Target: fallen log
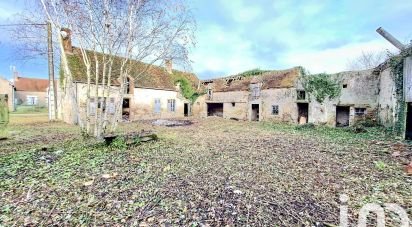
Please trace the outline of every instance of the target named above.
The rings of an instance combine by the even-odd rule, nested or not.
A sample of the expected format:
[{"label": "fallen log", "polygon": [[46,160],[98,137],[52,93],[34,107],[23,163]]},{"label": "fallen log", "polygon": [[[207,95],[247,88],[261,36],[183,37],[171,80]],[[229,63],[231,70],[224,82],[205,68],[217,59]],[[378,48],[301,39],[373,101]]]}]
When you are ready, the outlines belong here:
[{"label": "fallen log", "polygon": [[120,137],[124,138],[126,145],[130,146],[131,145],[135,145],[140,143],[141,142],[145,142],[157,140],[158,138],[156,134],[152,132],[148,131],[142,131],[140,132],[133,132],[124,134],[120,134],[116,135],[114,134],[104,136],[104,138],[106,145],[110,145],[116,139]]}]

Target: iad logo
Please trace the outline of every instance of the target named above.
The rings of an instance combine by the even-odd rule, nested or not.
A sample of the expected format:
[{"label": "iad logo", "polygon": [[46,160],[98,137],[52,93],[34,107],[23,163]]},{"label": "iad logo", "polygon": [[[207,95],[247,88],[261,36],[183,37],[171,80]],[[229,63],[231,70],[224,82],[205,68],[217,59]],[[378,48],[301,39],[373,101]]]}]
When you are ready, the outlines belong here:
[{"label": "iad logo", "polygon": [[[375,213],[377,217],[377,227],[385,227],[385,211],[383,207],[378,204],[374,203],[368,203],[361,208],[359,212],[358,227],[367,227],[367,218],[370,213]],[[390,203],[385,203],[384,206],[386,210],[391,211],[398,215],[400,219],[401,227],[409,227],[409,221],[410,221],[406,212],[403,208],[396,204]],[[349,227],[348,214],[348,208],[347,204],[350,198],[344,194],[340,196],[341,205],[340,208],[340,227]]]}]

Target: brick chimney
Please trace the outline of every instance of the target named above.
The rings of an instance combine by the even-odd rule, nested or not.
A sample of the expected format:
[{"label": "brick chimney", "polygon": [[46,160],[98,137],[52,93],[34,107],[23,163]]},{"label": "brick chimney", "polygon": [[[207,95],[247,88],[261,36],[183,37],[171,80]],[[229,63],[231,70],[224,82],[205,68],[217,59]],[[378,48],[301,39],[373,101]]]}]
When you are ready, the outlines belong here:
[{"label": "brick chimney", "polygon": [[173,72],[173,65],[172,60],[169,59],[165,61],[165,63],[166,71],[170,74],[174,73]]},{"label": "brick chimney", "polygon": [[65,53],[73,53],[73,50],[71,37],[72,33],[70,29],[66,28],[62,28],[60,33],[62,37],[63,42],[63,46]]}]

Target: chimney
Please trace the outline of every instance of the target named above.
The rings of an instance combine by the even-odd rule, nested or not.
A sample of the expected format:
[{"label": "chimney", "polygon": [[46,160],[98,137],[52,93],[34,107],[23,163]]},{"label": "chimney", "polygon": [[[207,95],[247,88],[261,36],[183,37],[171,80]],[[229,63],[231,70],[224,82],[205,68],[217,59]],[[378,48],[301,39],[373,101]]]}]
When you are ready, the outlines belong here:
[{"label": "chimney", "polygon": [[173,65],[172,60],[169,59],[165,61],[165,63],[166,71],[170,74],[174,73],[173,72]]},{"label": "chimney", "polygon": [[15,69],[14,67],[13,72],[13,77],[14,81],[13,79],[14,82],[18,81],[19,75],[19,74]]},{"label": "chimney", "polygon": [[70,29],[66,28],[62,28],[60,33],[63,41],[63,46],[65,53],[73,53],[73,50],[71,38],[72,33]]}]

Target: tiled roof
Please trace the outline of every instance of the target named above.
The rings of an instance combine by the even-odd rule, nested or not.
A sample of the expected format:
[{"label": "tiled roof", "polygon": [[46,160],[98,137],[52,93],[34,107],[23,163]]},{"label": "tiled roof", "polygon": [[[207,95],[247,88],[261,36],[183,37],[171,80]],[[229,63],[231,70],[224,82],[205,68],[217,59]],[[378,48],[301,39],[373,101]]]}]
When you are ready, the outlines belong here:
[{"label": "tiled roof", "polygon": [[46,92],[48,87],[49,87],[49,80],[47,79],[29,78],[21,77],[17,77],[17,79],[15,79],[14,84],[16,91],[22,91],[41,92]]},{"label": "tiled roof", "polygon": [[[135,61],[131,61],[131,69],[129,73],[132,78],[134,82],[135,87],[139,87],[160,89],[175,90],[175,79],[178,77],[183,77],[189,80],[195,88],[200,80],[195,75],[191,73],[183,72],[177,70],[173,70],[173,74],[168,73],[165,68],[153,65],[152,64],[143,75],[139,75],[141,72],[146,70],[147,64],[141,62]],[[76,47],[73,47],[73,54],[65,54],[68,58],[69,66],[72,71],[72,75],[75,82],[87,82],[87,78],[85,65],[83,64],[82,55],[80,49]],[[120,76],[120,66],[122,58],[117,56],[112,60],[114,61],[113,65],[112,84],[115,85],[119,85],[119,81],[117,80]],[[93,54],[93,51],[87,51],[87,54]],[[95,71],[93,68],[92,70],[93,76]],[[99,52],[98,55],[100,57],[102,56]],[[90,79],[94,80],[94,76]],[[89,59],[94,59],[94,56]]]},{"label": "tiled roof", "polygon": [[256,76],[250,76],[242,77],[238,75],[215,79],[204,81],[208,83],[212,82],[214,91],[216,92],[237,91],[245,91],[249,90],[250,84],[253,83],[262,83],[261,89],[282,88],[290,88],[295,86],[298,79],[300,75],[300,68],[298,67],[285,70],[275,70],[266,72]]}]

